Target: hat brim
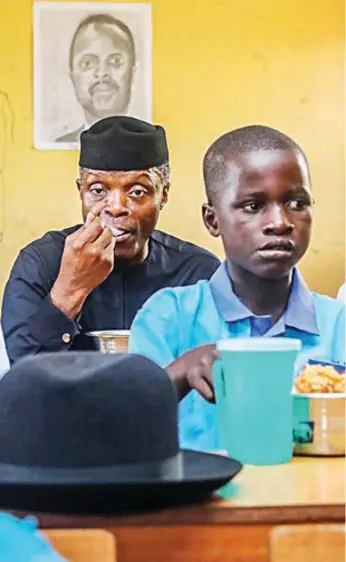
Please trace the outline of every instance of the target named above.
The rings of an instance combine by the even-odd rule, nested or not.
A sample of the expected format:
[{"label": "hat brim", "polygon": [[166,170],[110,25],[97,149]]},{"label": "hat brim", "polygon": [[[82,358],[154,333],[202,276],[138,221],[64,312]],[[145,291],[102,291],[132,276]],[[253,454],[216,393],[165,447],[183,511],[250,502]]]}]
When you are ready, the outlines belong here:
[{"label": "hat brim", "polygon": [[185,450],[182,454],[182,476],[178,479],[155,480],[148,478],[129,479],[127,473],[119,467],[112,467],[112,478],[109,473],[96,480],[87,478],[87,468],[84,477],[80,479],[80,469],[77,476],[72,469],[62,477],[58,470],[53,473],[51,469],[46,472],[44,468],[33,470],[32,479],[27,471],[25,479],[12,468],[11,477],[0,463],[0,507],[20,510],[59,513],[87,513],[91,514],[114,513],[128,511],[140,511],[160,507],[189,503],[206,499],[211,493],[224,485],[237,475],[242,467],[241,463],[233,459],[219,455]]}]

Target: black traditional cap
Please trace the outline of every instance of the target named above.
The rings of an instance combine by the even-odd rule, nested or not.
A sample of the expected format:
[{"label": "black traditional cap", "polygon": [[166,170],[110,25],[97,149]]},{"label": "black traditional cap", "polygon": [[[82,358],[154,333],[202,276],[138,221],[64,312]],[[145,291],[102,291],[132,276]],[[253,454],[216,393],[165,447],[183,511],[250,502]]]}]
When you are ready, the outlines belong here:
[{"label": "black traditional cap", "polygon": [[154,166],[159,166],[167,162],[169,158],[165,130],[160,126],[151,124],[135,118],[124,116],[115,116],[100,120],[87,130],[82,133],[80,139],[81,143],[79,165],[84,168],[107,171],[124,171],[148,169]]}]

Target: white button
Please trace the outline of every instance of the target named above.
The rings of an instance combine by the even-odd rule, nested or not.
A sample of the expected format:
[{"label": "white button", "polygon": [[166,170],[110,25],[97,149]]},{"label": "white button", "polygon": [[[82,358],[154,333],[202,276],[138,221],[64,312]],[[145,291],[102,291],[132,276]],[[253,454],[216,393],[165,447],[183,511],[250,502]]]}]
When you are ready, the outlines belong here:
[{"label": "white button", "polygon": [[65,332],[62,336],[62,341],[65,343],[70,343],[71,339],[71,338],[70,334],[66,333]]}]

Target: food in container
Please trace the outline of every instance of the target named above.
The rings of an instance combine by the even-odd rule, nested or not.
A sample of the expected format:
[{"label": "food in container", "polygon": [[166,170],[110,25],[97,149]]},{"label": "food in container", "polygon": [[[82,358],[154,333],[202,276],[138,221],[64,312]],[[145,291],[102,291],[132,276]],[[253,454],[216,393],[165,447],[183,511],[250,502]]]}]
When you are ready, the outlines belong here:
[{"label": "food in container", "polygon": [[295,382],[295,390],[299,393],[307,394],[314,393],[345,393],[345,371],[339,372],[332,364],[310,363],[305,366]]},{"label": "food in container", "polygon": [[327,362],[309,361],[296,380],[293,393],[293,403],[294,421],[293,426],[294,454],[298,455],[321,456],[345,456],[345,366],[335,363]]}]

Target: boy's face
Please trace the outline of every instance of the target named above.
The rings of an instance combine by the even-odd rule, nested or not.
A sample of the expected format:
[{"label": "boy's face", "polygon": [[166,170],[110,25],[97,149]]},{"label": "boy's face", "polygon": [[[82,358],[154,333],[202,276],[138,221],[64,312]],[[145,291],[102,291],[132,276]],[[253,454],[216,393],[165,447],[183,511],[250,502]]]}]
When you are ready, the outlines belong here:
[{"label": "boy's face", "polygon": [[221,236],[227,260],[231,263],[263,279],[274,279],[286,276],[305,253],[310,241],[312,217],[312,200],[309,176],[303,157],[295,151],[265,150],[240,154],[230,162],[223,185],[220,185],[212,205],[205,205],[203,209],[204,221],[210,233],[214,236]]}]

